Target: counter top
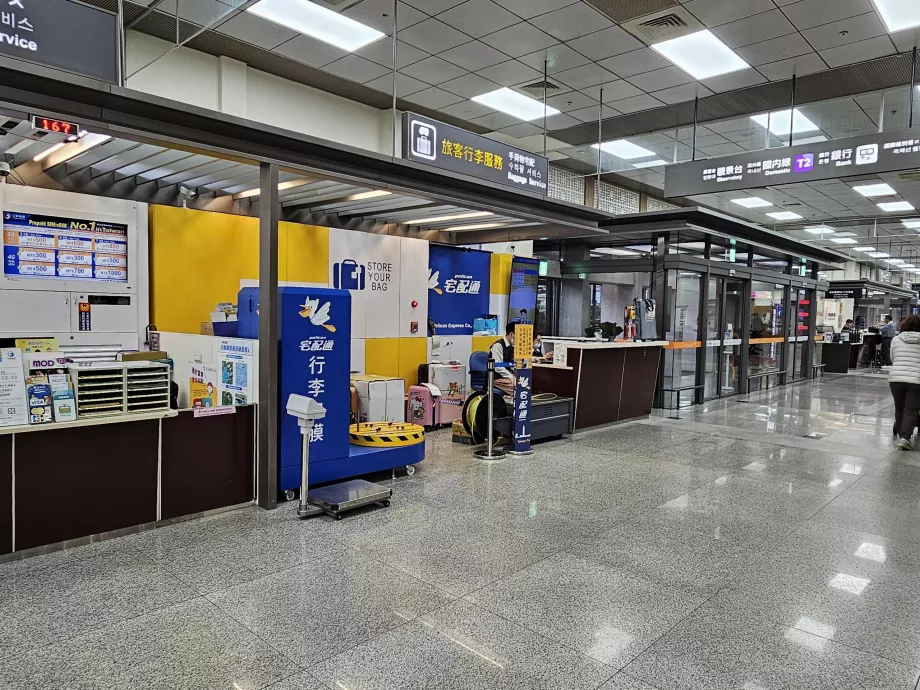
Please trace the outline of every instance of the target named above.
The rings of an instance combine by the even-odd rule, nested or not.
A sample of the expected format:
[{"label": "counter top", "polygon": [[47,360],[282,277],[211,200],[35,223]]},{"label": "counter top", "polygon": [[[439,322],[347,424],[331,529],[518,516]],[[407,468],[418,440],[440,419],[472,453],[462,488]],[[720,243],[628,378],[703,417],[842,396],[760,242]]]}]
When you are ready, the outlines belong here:
[{"label": "counter top", "polygon": [[542,368],[554,369],[567,370],[573,370],[573,367],[570,366],[551,363],[539,362],[533,362],[531,367]]},{"label": "counter top", "polygon": [[653,347],[662,347],[667,345],[667,341],[617,341],[613,342],[599,341],[577,341],[557,340],[547,337],[543,339],[563,344],[567,349],[607,349],[630,348]]},{"label": "counter top", "polygon": [[23,425],[0,427],[0,435],[4,435],[84,427],[97,426],[127,422],[154,420],[178,416],[178,410],[159,410],[159,411],[85,418],[69,422],[57,422],[33,425]]}]

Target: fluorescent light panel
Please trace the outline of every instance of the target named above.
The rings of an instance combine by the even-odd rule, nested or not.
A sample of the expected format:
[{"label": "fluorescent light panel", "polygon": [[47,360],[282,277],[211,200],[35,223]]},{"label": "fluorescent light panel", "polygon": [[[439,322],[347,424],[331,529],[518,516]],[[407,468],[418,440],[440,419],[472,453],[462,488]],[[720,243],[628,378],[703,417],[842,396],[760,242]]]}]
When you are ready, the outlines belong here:
[{"label": "fluorescent light panel", "polygon": [[[308,178],[299,178],[297,179],[279,183],[278,188],[279,191],[290,189],[309,184],[315,180]],[[255,188],[238,193],[233,196],[234,200],[249,198],[260,195],[262,189],[258,188]]]},{"label": "fluorescent light panel", "polygon": [[831,241],[838,244],[855,244],[858,242],[854,239],[845,237],[836,237],[831,239]]},{"label": "fluorescent light panel", "polygon": [[896,194],[895,190],[889,185],[884,183],[879,184],[861,185],[852,187],[853,190],[865,197],[869,197],[888,196]]},{"label": "fluorescent light panel", "polygon": [[349,201],[363,200],[373,198],[391,195],[392,192],[384,190],[374,190],[366,192],[357,193],[348,197]]},{"label": "fluorescent light panel", "polygon": [[888,31],[892,33],[920,26],[920,4],[913,0],[872,0]]},{"label": "fluorescent light panel", "polygon": [[758,197],[745,197],[731,200],[734,203],[742,206],[746,208],[755,208],[771,206],[774,204]]},{"label": "fluorescent light panel", "polygon": [[834,229],[829,226],[823,225],[821,226],[807,227],[803,229],[809,233],[818,235],[833,234],[836,232]]},{"label": "fluorescent light panel", "polygon": [[601,247],[602,248],[596,248],[594,251],[604,254],[612,255],[617,256],[636,256],[639,254],[636,252],[622,249]]},{"label": "fluorescent light panel", "polygon": [[906,212],[915,210],[915,207],[910,203],[906,201],[900,201],[896,202],[890,202],[877,204],[880,209],[886,212],[892,213],[895,212]]},{"label": "fluorescent light panel", "polygon": [[857,247],[853,248],[854,251],[867,252],[874,251],[876,247],[868,246],[865,246],[861,247]]},{"label": "fluorescent light panel", "polygon": [[344,50],[353,52],[383,37],[384,33],[360,23],[344,15],[321,6],[307,0],[261,0],[247,9],[248,12]]},{"label": "fluorescent light panel", "polygon": [[920,219],[906,219],[901,221],[904,226],[908,228],[915,229],[920,229]]},{"label": "fluorescent light panel", "polygon": [[654,160],[631,164],[633,168],[647,168],[665,165],[669,163],[662,158],[658,158]]},{"label": "fluorescent light panel", "polygon": [[815,131],[820,128],[810,120],[799,110],[795,110],[790,123],[790,109],[786,110],[752,116],[750,119],[765,128],[769,128],[770,132],[778,136],[788,136],[790,132],[790,127],[793,134]]},{"label": "fluorescent light panel", "polygon": [[867,256],[869,256],[875,258],[885,258],[891,256],[887,253],[881,252],[867,252]]},{"label": "fluorescent light panel", "polygon": [[794,212],[784,211],[779,212],[769,213],[766,215],[777,220],[794,220],[803,218],[804,217]]},{"label": "fluorescent light panel", "polygon": [[519,93],[509,88],[502,88],[478,96],[474,96],[471,100],[493,109],[510,115],[524,121],[529,121],[544,118],[544,108],[546,117],[559,114],[559,110],[527,96]]},{"label": "fluorescent light panel", "polygon": [[653,152],[624,139],[612,141],[604,142],[600,144],[592,144],[592,148],[596,149],[599,148],[604,152],[625,160],[629,160],[648,157],[657,155]]},{"label": "fluorescent light panel", "polygon": [[456,226],[445,229],[450,232],[459,231],[485,229],[505,226],[507,223],[495,222],[497,223],[488,223],[460,226]]},{"label": "fluorescent light panel", "polygon": [[665,41],[650,46],[656,51],[696,79],[700,80],[748,68],[749,64],[741,58],[709,30],[704,30]]},{"label": "fluorescent light panel", "polygon": [[433,217],[416,220],[409,220],[404,224],[411,225],[416,225],[435,224],[448,221],[483,217],[495,215],[491,212],[480,211],[482,212],[473,212]]}]

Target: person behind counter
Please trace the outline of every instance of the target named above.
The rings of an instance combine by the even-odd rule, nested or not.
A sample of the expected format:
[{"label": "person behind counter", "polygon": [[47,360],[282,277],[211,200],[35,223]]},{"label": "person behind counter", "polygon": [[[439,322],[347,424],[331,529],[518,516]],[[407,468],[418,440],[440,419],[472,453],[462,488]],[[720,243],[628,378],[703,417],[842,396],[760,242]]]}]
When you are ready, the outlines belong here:
[{"label": "person behind counter", "polygon": [[493,385],[507,395],[514,395],[514,376],[513,372],[515,327],[514,323],[509,323],[506,328],[506,333],[504,337],[496,341],[490,348],[490,355],[496,363],[506,363],[512,366],[504,367],[496,367]]},{"label": "person behind counter", "polygon": [[911,440],[920,410],[920,316],[912,315],[904,320],[901,325],[901,333],[891,340],[891,357],[893,364],[889,374],[889,384],[895,404],[895,419],[893,433],[901,437],[898,443],[899,450],[912,450]]},{"label": "person behind counter", "polygon": [[855,330],[855,326],[854,323],[852,319],[847,319],[841,331],[845,331],[849,332]]}]

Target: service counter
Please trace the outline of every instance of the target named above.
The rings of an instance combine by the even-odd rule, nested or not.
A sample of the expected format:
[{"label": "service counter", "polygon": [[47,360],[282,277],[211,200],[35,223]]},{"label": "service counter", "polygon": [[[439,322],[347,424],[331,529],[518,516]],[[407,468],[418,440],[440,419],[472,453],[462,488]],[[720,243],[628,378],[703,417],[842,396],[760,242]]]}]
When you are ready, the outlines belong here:
[{"label": "service counter", "polygon": [[554,338],[544,338],[556,342],[556,347],[565,347],[565,362],[558,361],[552,364],[533,363],[534,393],[552,393],[574,399],[574,431],[649,416],[652,409],[664,341],[633,342],[629,341],[610,342],[558,340]]},{"label": "service counter", "polygon": [[86,419],[54,424],[0,428],[0,561],[8,554],[69,542],[78,544],[96,535],[125,532],[140,526],[252,501],[254,493],[255,409],[252,405],[233,408],[233,413],[196,417],[193,410],[165,411]]},{"label": "service counter", "polygon": [[851,369],[857,368],[859,360],[859,354],[863,344],[860,342],[832,343],[825,341],[822,348],[822,361],[825,373],[846,373]]}]

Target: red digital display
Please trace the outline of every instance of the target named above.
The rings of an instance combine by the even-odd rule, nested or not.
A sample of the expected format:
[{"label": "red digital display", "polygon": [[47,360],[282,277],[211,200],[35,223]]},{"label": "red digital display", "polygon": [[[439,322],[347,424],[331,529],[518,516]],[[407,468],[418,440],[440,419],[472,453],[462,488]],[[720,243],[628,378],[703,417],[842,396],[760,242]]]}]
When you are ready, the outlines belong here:
[{"label": "red digital display", "polygon": [[80,130],[79,125],[70,122],[39,116],[33,116],[33,127],[51,132],[60,133],[69,136],[76,136]]}]

